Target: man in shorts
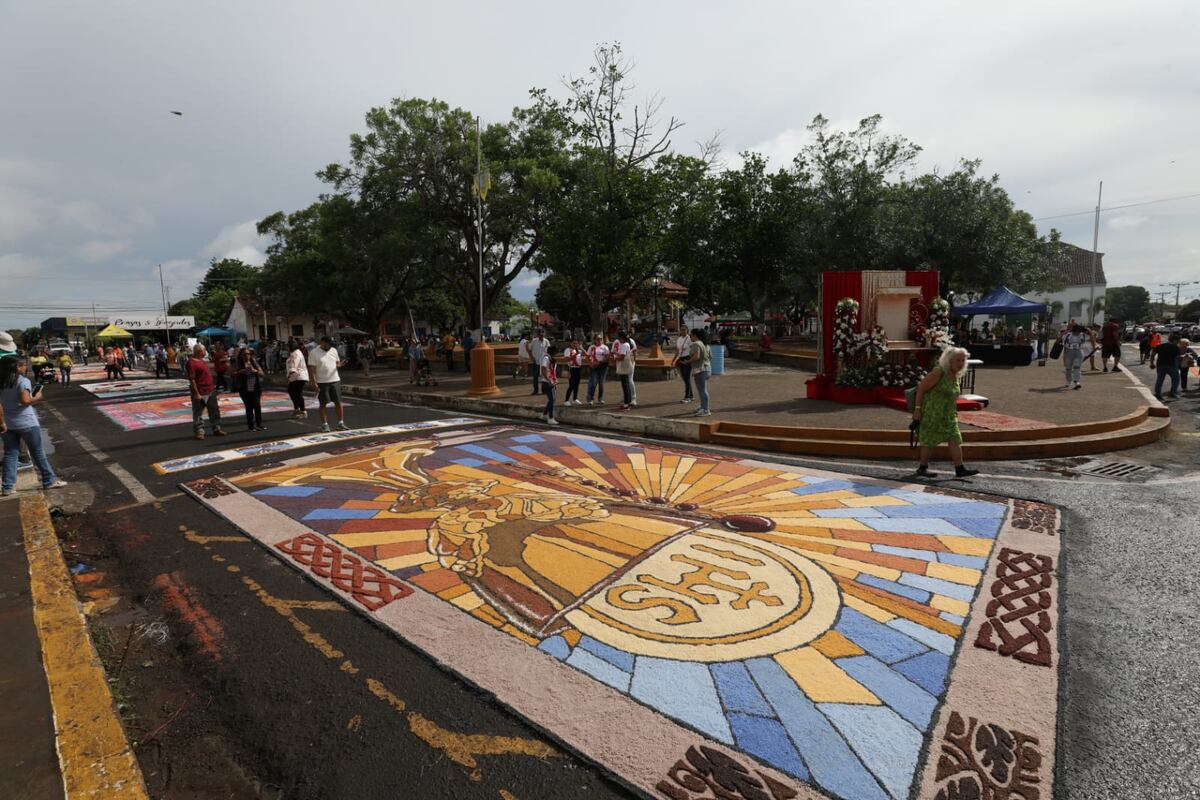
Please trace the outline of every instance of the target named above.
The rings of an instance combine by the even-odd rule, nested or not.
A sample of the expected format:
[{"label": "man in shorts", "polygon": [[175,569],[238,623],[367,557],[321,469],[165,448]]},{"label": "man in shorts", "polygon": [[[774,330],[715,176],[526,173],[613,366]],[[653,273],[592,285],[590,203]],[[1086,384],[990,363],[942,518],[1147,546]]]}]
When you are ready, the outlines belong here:
[{"label": "man in shorts", "polygon": [[1121,326],[1118,320],[1110,319],[1101,328],[1101,349],[1103,372],[1109,372],[1108,366],[1109,358],[1113,359],[1113,372],[1118,371],[1121,353],[1121,344],[1120,340]]},{"label": "man in shorts", "polygon": [[310,352],[308,359],[308,370],[310,379],[318,394],[319,412],[323,432],[330,432],[326,410],[326,405],[332,402],[338,419],[337,429],[346,430],[343,408],[340,392],[340,379],[339,368],[345,364],[329,337],[325,336],[320,339],[319,345]]}]

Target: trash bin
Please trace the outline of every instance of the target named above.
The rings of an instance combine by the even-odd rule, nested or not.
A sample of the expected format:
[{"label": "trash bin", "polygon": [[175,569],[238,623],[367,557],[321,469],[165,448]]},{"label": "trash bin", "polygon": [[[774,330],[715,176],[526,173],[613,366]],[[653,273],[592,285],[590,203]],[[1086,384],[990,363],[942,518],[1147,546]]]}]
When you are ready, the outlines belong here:
[{"label": "trash bin", "polygon": [[711,375],[715,376],[723,374],[724,370],[725,350],[725,345],[712,345],[710,349],[711,353]]}]

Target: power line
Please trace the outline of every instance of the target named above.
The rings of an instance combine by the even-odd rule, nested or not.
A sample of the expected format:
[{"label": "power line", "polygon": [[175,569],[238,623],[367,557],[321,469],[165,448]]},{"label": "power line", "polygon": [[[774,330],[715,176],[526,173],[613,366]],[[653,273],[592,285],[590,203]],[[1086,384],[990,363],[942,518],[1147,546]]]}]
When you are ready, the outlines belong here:
[{"label": "power line", "polygon": [[[25,279],[36,280],[60,280],[106,282],[125,282],[158,283],[158,278],[144,278],[92,277],[69,275],[52,275],[44,273],[36,274],[0,275],[0,280],[21,280]],[[200,278],[197,283],[209,282],[245,282],[249,278],[225,277],[215,277],[213,278]]]},{"label": "power line", "polygon": [[[1200,197],[1200,193],[1195,193],[1180,196],[1120,205],[1098,209],[1102,212],[1176,201]],[[1038,218],[1034,218],[1032,221],[1042,221],[1058,219],[1077,216],[1090,215],[1096,213],[1096,209],[1094,208],[1085,211],[1075,212]]]}]

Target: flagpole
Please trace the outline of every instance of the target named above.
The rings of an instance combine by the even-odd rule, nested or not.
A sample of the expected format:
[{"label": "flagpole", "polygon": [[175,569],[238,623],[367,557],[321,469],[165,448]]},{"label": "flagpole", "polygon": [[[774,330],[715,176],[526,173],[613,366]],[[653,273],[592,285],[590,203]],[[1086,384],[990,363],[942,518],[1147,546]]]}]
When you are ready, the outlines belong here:
[{"label": "flagpole", "polygon": [[472,349],[469,356],[469,368],[471,375],[471,385],[467,392],[468,396],[480,397],[497,395],[503,393],[495,384],[495,353],[487,343],[484,333],[484,281],[483,258],[483,228],[482,205],[488,187],[489,179],[484,176],[482,169],[480,117],[476,116],[476,143],[477,167],[473,182],[473,190],[476,196],[477,254],[479,301],[479,339]]},{"label": "flagpole", "polygon": [[484,280],[482,243],[483,239],[482,220],[482,202],[483,186],[479,185],[482,178],[481,155],[481,140],[480,119],[477,115],[476,121],[477,147],[477,167],[475,179],[476,185],[477,211],[477,243],[478,273],[480,338],[483,339],[484,317]]}]

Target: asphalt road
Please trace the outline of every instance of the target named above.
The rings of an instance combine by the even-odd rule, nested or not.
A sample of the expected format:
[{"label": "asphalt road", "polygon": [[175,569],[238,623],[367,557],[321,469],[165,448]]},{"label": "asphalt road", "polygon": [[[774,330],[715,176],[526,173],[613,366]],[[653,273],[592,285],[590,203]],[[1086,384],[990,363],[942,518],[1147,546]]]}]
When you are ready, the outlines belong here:
[{"label": "asphalt road", "polygon": [[[214,740],[260,796],[296,797],[577,798],[630,796],[589,765],[552,747],[540,733],[361,616],[335,608],[325,593],[179,491],[177,481],[262,464],[263,458],[160,477],[150,465],[158,461],[316,429],[268,415],[266,433],[250,434],[234,419],[229,437],[195,442],[187,425],[125,432],[100,416],[83,390],[53,391],[42,418],[60,445],[54,464],[68,480],[90,483],[96,497],[86,514],[67,519],[72,528],[106,542],[125,588],[149,617],[165,618],[180,645],[184,670],[171,696],[198,698],[183,709],[165,706],[145,726],[166,722],[152,765],[181,764]],[[1192,734],[1200,717],[1200,608],[1194,572],[1200,488],[1197,398],[1177,401],[1171,441],[1110,457],[1156,467],[1146,479],[1119,481],[1081,475],[1078,462],[1030,462],[987,465],[970,489],[1057,503],[1065,510],[1066,678],[1061,699],[1058,780],[1060,798],[1200,798],[1200,766]],[[354,427],[440,417],[437,411],[355,401],[346,418]],[[897,478],[910,471],[907,465],[779,458],[878,477]]]}]

